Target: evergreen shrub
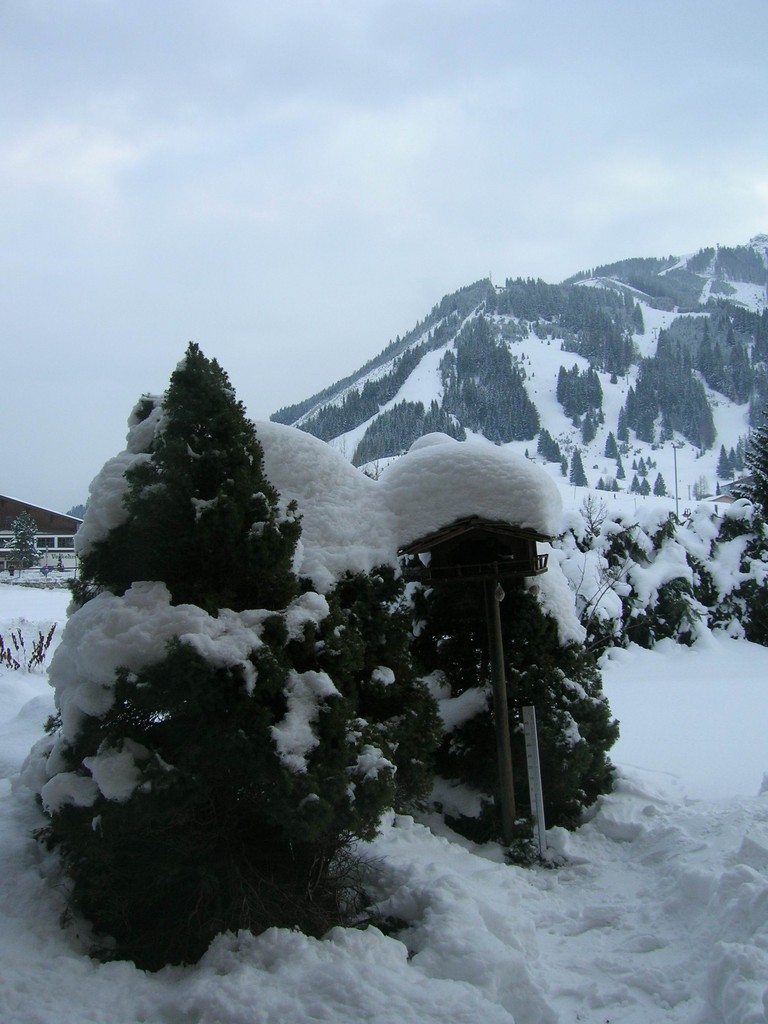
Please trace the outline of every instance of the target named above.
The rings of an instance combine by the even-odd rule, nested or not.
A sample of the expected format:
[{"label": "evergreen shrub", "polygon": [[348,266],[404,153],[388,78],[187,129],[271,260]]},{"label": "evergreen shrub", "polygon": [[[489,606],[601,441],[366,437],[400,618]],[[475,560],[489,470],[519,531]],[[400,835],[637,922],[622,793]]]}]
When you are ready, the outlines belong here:
[{"label": "evergreen shrub", "polygon": [[[428,789],[430,755],[438,737],[434,702],[411,670],[402,616],[394,610],[402,586],[391,571],[345,578],[328,596],[315,593],[291,568],[301,527],[294,508],[284,510],[264,473],[262,448],[222,369],[191,344],[162,401],[143,400],[132,419],[121,510],[107,514],[115,499],[91,502],[92,527],[75,593],[75,609],[51,668],[60,712],[50,724],[50,741],[38,752],[41,801],[48,820],[38,837],[60,854],[72,912],[88,919],[94,930],[94,951],[107,958],[130,959],[145,969],[196,961],[219,931],[283,926],[320,935],[354,910],[354,840],[373,838],[382,813],[397,800],[414,802]],[[99,667],[113,637],[103,622],[111,615],[139,638],[112,673],[90,679],[88,643],[100,644]],[[150,658],[142,649],[165,622],[169,636],[162,653]]]},{"label": "evergreen shrub", "polygon": [[[504,580],[505,599],[500,604],[517,807],[525,814],[530,810],[521,708],[531,704],[536,710],[547,826],[574,827],[599,794],[611,790],[613,769],[606,755],[619,733],[603,695],[595,659],[581,645],[560,642],[557,624],[522,583]],[[498,795],[486,614],[481,584],[420,589],[415,596],[415,615],[419,625],[413,648],[419,665],[440,685],[443,695],[463,699],[470,711],[450,725],[436,759],[437,775],[468,787],[480,797],[483,809],[479,816],[461,815],[447,817],[453,828],[476,841],[500,838],[501,826]]]}]

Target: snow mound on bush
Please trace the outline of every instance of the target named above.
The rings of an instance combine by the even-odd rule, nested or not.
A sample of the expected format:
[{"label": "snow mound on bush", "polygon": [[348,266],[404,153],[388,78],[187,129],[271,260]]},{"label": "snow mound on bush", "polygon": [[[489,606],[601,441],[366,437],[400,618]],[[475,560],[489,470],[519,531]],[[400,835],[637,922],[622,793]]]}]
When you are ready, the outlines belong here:
[{"label": "snow mound on bush", "polygon": [[429,435],[414,444],[409,452],[386,469],[381,478],[385,501],[396,521],[397,545],[402,547],[462,518],[477,516],[492,521],[499,521],[550,536],[559,532],[562,513],[561,498],[556,485],[542,469],[508,449],[480,439],[459,442],[444,435]]},{"label": "snow mound on bush", "polygon": [[302,536],[296,572],[309,577],[320,592],[326,593],[345,572],[367,572],[379,565],[397,566],[397,550],[414,540],[465,517],[476,516],[553,536],[560,528],[562,509],[558,489],[543,470],[509,450],[479,439],[460,442],[437,432],[418,439],[406,455],[389,466],[378,481],[370,479],[325,442],[296,428],[269,422],[256,423],[257,435],[264,449],[266,474],[280,493],[284,506],[295,500],[302,520]]},{"label": "snow mound on bush", "polygon": [[298,429],[270,422],[256,423],[257,436],[264,449],[266,475],[279,492],[284,506],[296,500],[302,523],[302,535],[297,556],[296,573],[310,578],[320,593],[327,593],[345,572],[368,572],[378,565],[397,565],[393,517],[380,498],[377,483],[352,466],[341,454],[319,439]]}]

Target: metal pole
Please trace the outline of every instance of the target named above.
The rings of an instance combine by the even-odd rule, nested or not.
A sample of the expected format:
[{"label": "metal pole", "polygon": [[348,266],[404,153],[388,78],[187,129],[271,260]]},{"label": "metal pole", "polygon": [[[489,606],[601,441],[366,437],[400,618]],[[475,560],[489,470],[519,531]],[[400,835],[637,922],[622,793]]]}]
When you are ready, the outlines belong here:
[{"label": "metal pole", "polygon": [[494,715],[503,839],[508,845],[512,841],[516,816],[509,722],[500,611],[500,601],[504,598],[504,593],[497,579],[487,579],[485,583],[486,607],[488,622],[489,641],[494,703]]},{"label": "metal pole", "polygon": [[529,788],[532,816],[534,820],[540,857],[544,857],[546,853],[546,827],[537,732],[536,713],[534,706],[526,706],[522,708],[523,714],[527,759]]},{"label": "metal pole", "polygon": [[678,484],[677,459],[677,446],[674,442],[672,443],[674,458],[675,493],[675,512],[676,518],[679,518]]}]

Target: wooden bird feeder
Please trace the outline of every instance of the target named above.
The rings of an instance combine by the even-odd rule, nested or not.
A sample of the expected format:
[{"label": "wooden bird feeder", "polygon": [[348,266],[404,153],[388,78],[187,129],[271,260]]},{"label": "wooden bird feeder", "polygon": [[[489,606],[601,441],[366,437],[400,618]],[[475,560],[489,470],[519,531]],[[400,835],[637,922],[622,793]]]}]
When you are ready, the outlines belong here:
[{"label": "wooden bird feeder", "polygon": [[399,549],[401,555],[430,555],[428,562],[419,567],[404,569],[405,579],[417,579],[424,582],[457,582],[484,581],[491,577],[495,580],[535,576],[546,572],[548,555],[537,552],[536,542],[551,540],[547,536],[503,522],[489,521],[477,516],[463,518]]}]

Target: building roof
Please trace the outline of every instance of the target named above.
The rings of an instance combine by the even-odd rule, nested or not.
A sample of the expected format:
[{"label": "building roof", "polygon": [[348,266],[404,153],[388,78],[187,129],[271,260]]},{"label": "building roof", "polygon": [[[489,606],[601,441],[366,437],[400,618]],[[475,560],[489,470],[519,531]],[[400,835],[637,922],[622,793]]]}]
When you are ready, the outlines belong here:
[{"label": "building roof", "polygon": [[6,529],[7,525],[3,520],[10,514],[14,519],[23,511],[28,511],[35,521],[38,528],[54,530],[58,528],[66,527],[68,532],[76,532],[82,522],[80,518],[61,512],[43,507],[8,495],[0,494],[0,530]]}]

